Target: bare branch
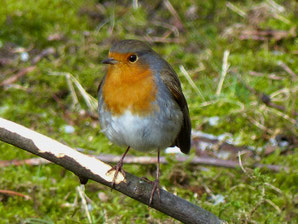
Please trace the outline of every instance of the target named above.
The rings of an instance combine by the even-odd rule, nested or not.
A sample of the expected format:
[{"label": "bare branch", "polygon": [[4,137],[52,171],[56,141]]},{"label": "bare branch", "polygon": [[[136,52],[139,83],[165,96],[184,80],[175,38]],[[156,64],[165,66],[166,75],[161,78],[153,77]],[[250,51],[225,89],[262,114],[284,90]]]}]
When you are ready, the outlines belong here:
[{"label": "bare branch", "polygon": [[[74,173],[82,179],[91,179],[110,187],[115,171],[108,172],[111,168],[111,166],[95,158],[81,153],[67,146],[41,134],[33,131],[25,127],[2,118],[0,118],[0,140],[8,143],[53,162],[61,166]],[[153,200],[151,207],[168,215],[184,223],[199,223],[203,224],[216,223],[224,223],[220,219],[211,213],[181,198],[161,189],[160,192],[160,201],[156,194]],[[120,172],[116,180],[115,190],[116,190],[134,199],[147,205],[149,200],[152,189],[152,184],[145,181],[145,180],[132,175],[132,174],[127,173],[125,178]]]},{"label": "bare branch", "polygon": [[32,198],[30,196],[26,195],[23,194],[15,191],[7,190],[1,190],[0,188],[0,194],[10,195],[15,196],[19,196],[25,198],[27,200],[31,200]]},{"label": "bare branch", "polygon": [[[180,162],[184,162],[188,160],[189,164],[211,166],[229,168],[236,168],[240,166],[236,161],[219,159],[214,158],[210,157],[200,157],[196,156],[191,160],[189,162],[189,157],[181,156],[176,156],[175,159]],[[0,167],[6,167],[12,165],[18,166],[23,165],[36,165],[47,164],[51,163],[51,162],[42,158],[29,158],[31,159],[20,160],[4,161],[0,161]],[[137,156],[127,155],[124,160],[124,163],[127,164],[156,164],[156,157],[144,156]],[[287,171],[290,169],[287,167],[277,165],[267,164],[261,164],[257,163],[252,165],[255,169],[256,167],[263,168],[277,172],[283,170]],[[105,155],[92,156],[105,162],[116,163],[120,160],[121,156],[117,156],[110,154],[103,154]],[[165,157],[160,157],[160,163],[166,164],[167,162]]]},{"label": "bare branch", "polygon": [[37,66],[29,66],[31,67],[27,67],[21,70],[16,74],[1,82],[0,85],[1,86],[6,86],[11,84],[15,82],[21,77],[27,74],[28,73],[32,72],[36,67]]}]

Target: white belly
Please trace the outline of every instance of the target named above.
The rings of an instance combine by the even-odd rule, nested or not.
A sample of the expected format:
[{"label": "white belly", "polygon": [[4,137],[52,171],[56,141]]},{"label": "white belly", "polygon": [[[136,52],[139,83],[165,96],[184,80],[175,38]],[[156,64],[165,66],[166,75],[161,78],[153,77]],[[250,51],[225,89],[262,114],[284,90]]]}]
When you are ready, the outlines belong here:
[{"label": "white belly", "polygon": [[132,115],[130,111],[126,111],[123,115],[119,116],[105,116],[103,120],[101,120],[102,130],[111,142],[115,143],[121,146],[130,146],[135,149],[139,151],[148,151],[156,149],[163,149],[173,144],[180,130],[182,121],[182,112],[178,111],[174,113],[172,111],[168,111],[169,113],[158,116],[151,116],[145,117],[136,115]]}]

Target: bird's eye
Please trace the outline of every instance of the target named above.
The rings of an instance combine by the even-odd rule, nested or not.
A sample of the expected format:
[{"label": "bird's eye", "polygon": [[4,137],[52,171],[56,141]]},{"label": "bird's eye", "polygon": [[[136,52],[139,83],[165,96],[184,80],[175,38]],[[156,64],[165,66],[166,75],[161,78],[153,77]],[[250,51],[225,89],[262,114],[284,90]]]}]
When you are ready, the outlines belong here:
[{"label": "bird's eye", "polygon": [[133,63],[137,61],[138,59],[137,55],[130,55],[128,58],[129,61]]}]

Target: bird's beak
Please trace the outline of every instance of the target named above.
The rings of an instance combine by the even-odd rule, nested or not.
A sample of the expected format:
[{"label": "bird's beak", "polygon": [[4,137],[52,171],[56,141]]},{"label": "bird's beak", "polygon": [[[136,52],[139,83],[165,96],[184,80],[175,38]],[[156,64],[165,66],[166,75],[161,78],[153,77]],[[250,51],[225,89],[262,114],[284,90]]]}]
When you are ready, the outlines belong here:
[{"label": "bird's beak", "polygon": [[108,58],[106,59],[105,59],[101,62],[104,64],[109,64],[113,65],[119,62],[113,58]]}]

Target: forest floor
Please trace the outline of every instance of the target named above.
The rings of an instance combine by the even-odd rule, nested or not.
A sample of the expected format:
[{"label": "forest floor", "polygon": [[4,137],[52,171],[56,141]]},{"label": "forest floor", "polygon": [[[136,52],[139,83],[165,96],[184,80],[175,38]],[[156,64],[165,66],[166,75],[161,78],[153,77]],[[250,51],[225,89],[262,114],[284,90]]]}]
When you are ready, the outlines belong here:
[{"label": "forest floor", "polygon": [[[213,213],[229,223],[297,223],[298,205],[297,103],[298,46],[297,41],[297,4],[296,0],[236,1],[176,1],[145,1],[39,0],[6,0],[0,6],[0,117],[11,120],[73,147],[82,149],[84,153],[121,155],[125,149],[112,144],[101,132],[94,104],[88,104],[85,100],[86,93],[78,88],[79,83],[92,98],[96,99],[98,86],[107,68],[101,64],[113,42],[122,39],[137,39],[146,41],[171,64],[179,76],[189,107],[193,133],[193,147],[186,162],[175,161],[173,152],[162,152],[169,163],[161,165],[161,187]],[[22,160],[37,157],[0,141],[0,223],[89,223],[76,187],[79,185],[78,177],[55,164],[29,165],[4,165],[3,161]],[[86,194],[90,199],[88,203],[92,223],[179,223],[171,218],[100,184],[90,181],[86,186]],[[155,178],[155,165],[125,164],[124,170],[140,177],[145,176],[150,179]],[[231,161],[238,165],[234,168],[197,164],[192,161],[195,156]],[[155,156],[154,152],[146,154],[131,150],[130,156]]]}]

